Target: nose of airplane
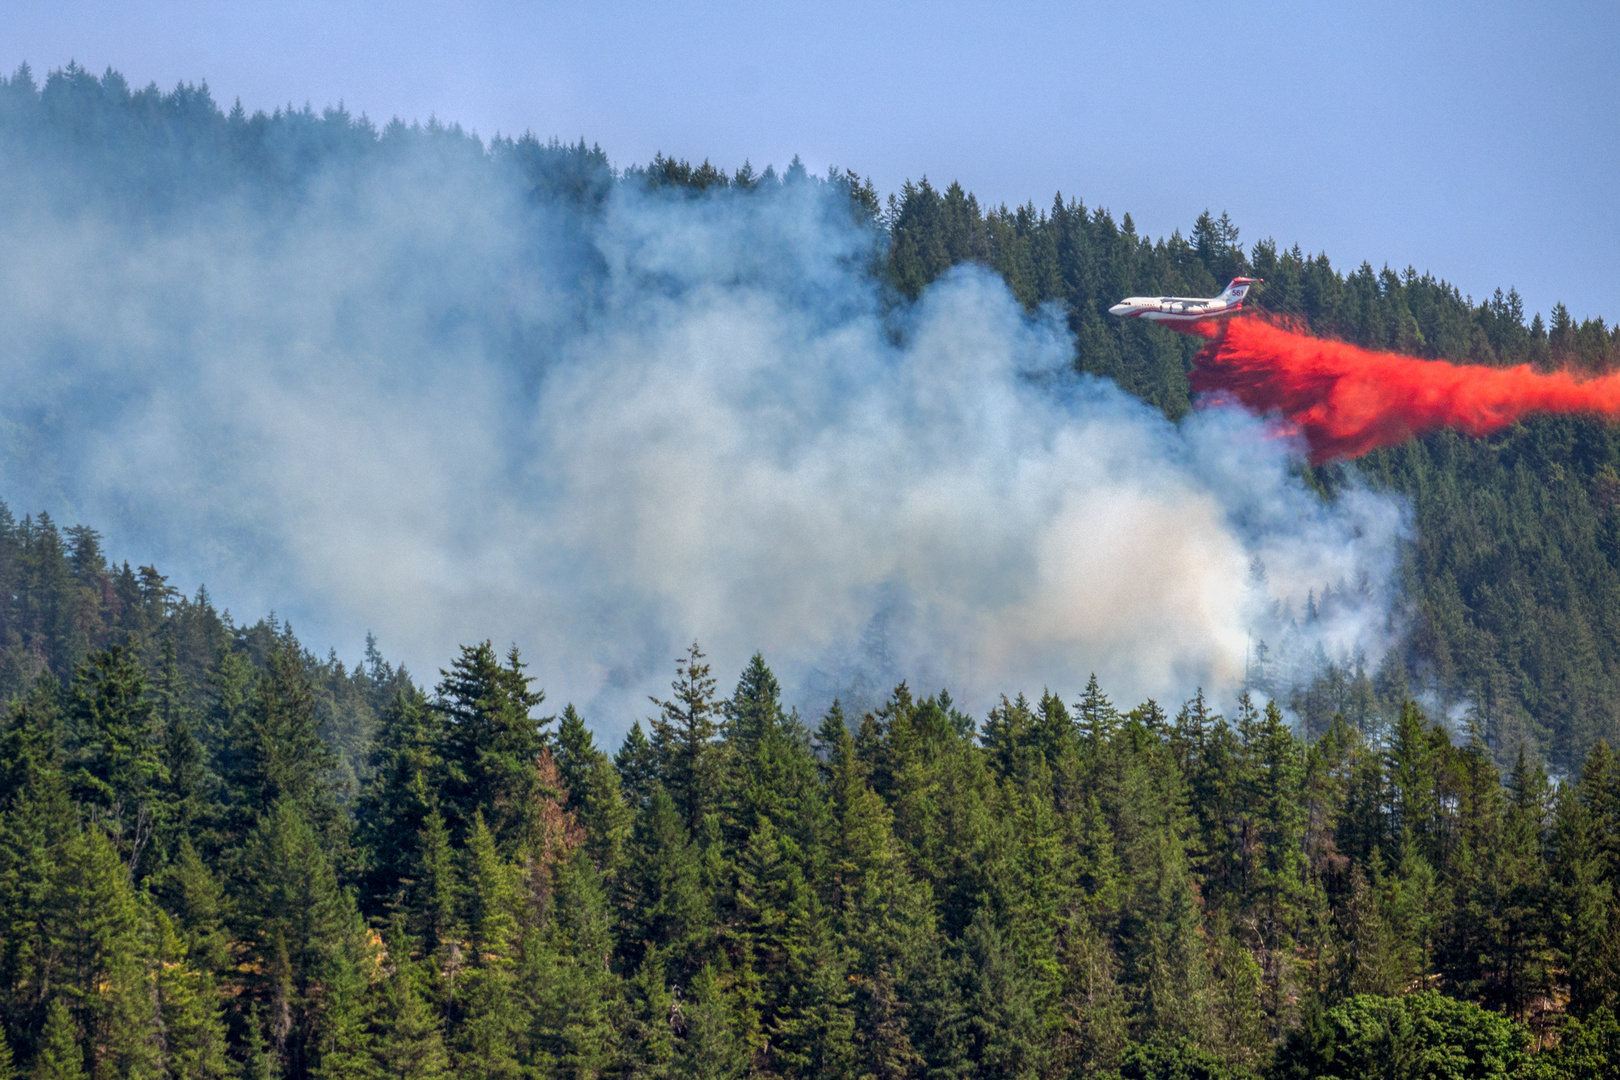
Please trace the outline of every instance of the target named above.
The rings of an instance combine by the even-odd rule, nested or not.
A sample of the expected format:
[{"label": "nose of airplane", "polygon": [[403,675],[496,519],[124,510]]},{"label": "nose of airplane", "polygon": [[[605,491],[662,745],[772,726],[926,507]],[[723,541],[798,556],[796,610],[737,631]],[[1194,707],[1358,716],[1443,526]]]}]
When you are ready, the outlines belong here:
[{"label": "nose of airplane", "polygon": [[1122,302],[1112,306],[1108,309],[1110,314],[1117,315],[1122,315],[1128,313],[1131,309],[1131,305]]}]

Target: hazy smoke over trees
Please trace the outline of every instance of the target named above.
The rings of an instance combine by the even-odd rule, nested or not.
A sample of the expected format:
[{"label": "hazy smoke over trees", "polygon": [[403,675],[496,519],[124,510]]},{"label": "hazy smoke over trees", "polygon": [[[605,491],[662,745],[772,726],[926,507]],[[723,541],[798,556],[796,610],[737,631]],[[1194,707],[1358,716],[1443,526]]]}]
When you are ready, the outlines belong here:
[{"label": "hazy smoke over trees", "polygon": [[[354,653],[367,628],[424,674],[468,640],[519,643],[554,701],[577,700],[609,731],[629,723],[693,637],[728,671],[761,649],[807,707],[907,677],[979,708],[1001,692],[1077,689],[1093,669],[1125,700],[1237,686],[1254,638],[1290,636],[1299,655],[1377,656],[1391,640],[1394,562],[1405,519],[1397,500],[1353,489],[1326,503],[1294,474],[1298,450],[1239,412],[1213,409],[1172,424],[1113,385],[1072,374],[1073,341],[1058,319],[1027,314],[989,272],[958,269],[911,304],[894,305],[869,274],[878,234],[851,206],[846,187],[802,175],[696,196],[603,177],[549,192],[518,165],[534,143],[483,147],[456,132],[345,124],[349,140],[291,179],[235,181],[202,153],[178,172],[11,135],[0,161],[0,494],[18,510],[41,508],[103,528],[115,548],[149,558],[245,615],[274,607],[312,644]],[[217,116],[218,142],[252,124]]]}]

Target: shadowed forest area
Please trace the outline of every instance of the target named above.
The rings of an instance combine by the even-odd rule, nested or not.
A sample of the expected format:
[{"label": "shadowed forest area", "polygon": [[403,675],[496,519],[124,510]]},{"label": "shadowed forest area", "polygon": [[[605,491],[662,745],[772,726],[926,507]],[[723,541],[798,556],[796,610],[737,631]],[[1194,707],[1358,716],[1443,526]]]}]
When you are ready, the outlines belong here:
[{"label": "shadowed forest area", "polygon": [[[0,515],[0,1077],[876,1077],[1591,1077],[1620,1069],[1620,721],[1620,439],[1598,420],[1547,417],[1482,441],[1441,433],[1357,461],[1358,473],[1413,500],[1407,645],[1391,658],[1323,667],[1316,681],[1279,699],[1262,650],[1233,715],[1217,716],[1204,700],[1113,704],[1095,679],[1077,695],[1011,696],[982,718],[963,714],[947,694],[898,685],[873,712],[805,717],[788,708],[764,656],[723,685],[696,644],[674,666],[671,688],[619,747],[597,747],[585,716],[547,700],[517,652],[470,644],[424,682],[369,648],[359,666],[313,654],[274,616],[249,625],[104,550],[94,527]],[[57,198],[109,200],[136,215],[198,214],[225,191],[277,205],[410,145],[468,157],[539,198],[600,206],[618,183],[668,190],[670,198],[735,197],[781,184],[829,184],[871,230],[870,262],[898,310],[957,262],[991,265],[1026,305],[1059,304],[1078,340],[1076,363],[1179,417],[1195,343],[1153,327],[1105,319],[1105,306],[1129,294],[1211,295],[1234,273],[1266,277],[1259,305],[1357,343],[1474,362],[1613,369],[1620,337],[1600,321],[1530,320],[1512,292],[1475,304],[1427,274],[1353,271],[1264,242],[1244,248],[1224,215],[1157,242],[1076,201],[986,211],[956,185],[909,184],[887,201],[853,172],[723,170],[665,158],[615,172],[600,149],[525,138],[482,143],[453,126],[375,125],[339,110],[222,111],[203,87],[138,90],[72,66],[39,82],[24,68],[0,86],[0,140],[11,154],[72,165],[83,186]],[[1330,498],[1352,474],[1328,465],[1309,477]]]}]

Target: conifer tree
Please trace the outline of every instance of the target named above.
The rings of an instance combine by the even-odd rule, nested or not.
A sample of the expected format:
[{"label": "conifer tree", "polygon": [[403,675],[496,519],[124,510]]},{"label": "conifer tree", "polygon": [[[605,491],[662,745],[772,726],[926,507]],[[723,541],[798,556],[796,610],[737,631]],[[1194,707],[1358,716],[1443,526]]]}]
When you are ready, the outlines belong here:
[{"label": "conifer tree", "polygon": [[855,1012],[850,980],[827,920],[815,913],[799,930],[789,961],[790,978],[782,992],[775,1018],[766,1030],[770,1052],[780,1074],[824,1080],[851,1075],[858,1060],[855,1038]]},{"label": "conifer tree", "polygon": [[583,805],[581,796],[599,753],[595,745],[593,735],[571,703],[566,705],[560,717],[554,756],[564,785],[570,793],[568,808],[577,811]]},{"label": "conifer tree", "polygon": [[[364,1022],[356,1016],[366,965],[364,935],[352,895],[339,887],[330,858],[294,798],[286,795],[275,803],[256,826],[245,854],[240,936],[248,942],[253,974],[246,980],[251,999],[264,1010],[271,1052],[291,1077],[311,1076],[327,1052],[358,1054],[354,1048],[337,1045]],[[314,991],[330,982],[333,995],[329,1000]]]},{"label": "conifer tree", "polygon": [[1119,982],[1120,966],[1111,944],[1096,928],[1086,911],[1075,911],[1065,929],[1057,955],[1061,978],[1060,996],[1056,1008],[1057,1031],[1053,1040],[1054,1068],[1064,1075],[1104,1074],[1116,1067],[1128,1040],[1128,1003]]},{"label": "conifer tree", "polygon": [[632,725],[614,759],[615,768],[620,778],[623,792],[630,807],[638,811],[645,806],[658,779],[658,765],[651,742],[642,730],[640,722],[636,721]]},{"label": "conifer tree", "polygon": [[758,744],[786,720],[781,704],[779,684],[761,654],[756,652],[742,673],[731,699],[720,710],[725,716],[725,733],[727,741],[747,750]]},{"label": "conifer tree", "polygon": [[219,1080],[232,1074],[216,985],[210,972],[195,967],[173,922],[162,910],[150,909],[148,931],[152,941],[151,1000],[159,1019],[158,1040],[159,1058],[157,1074],[177,1080]]},{"label": "conifer tree", "polygon": [[1620,895],[1620,760],[1606,742],[1598,741],[1592,747],[1581,769],[1580,792],[1583,802],[1589,807],[1598,835],[1604,877]]},{"label": "conifer tree", "polygon": [[517,986],[517,971],[520,926],[516,909],[518,870],[501,857],[493,832],[475,810],[467,847],[466,925],[468,930],[466,968],[461,974],[456,1005],[455,1046],[458,1073],[471,1070],[492,1078],[516,1078],[522,1075],[519,1040],[524,1029]]},{"label": "conifer tree", "polygon": [[369,1080],[377,1074],[369,1009],[373,1004],[368,990],[377,965],[368,932],[351,900],[349,924],[333,944],[320,975],[320,999],[314,1022],[313,1042],[315,1064],[309,1074],[317,1080]]},{"label": "conifer tree", "polygon": [[182,836],[173,862],[161,889],[169,910],[178,922],[176,930],[182,937],[188,959],[198,970],[216,977],[224,971],[229,961],[229,941],[224,925],[224,897],[223,890],[187,836]]},{"label": "conifer tree", "polygon": [[1093,742],[1106,741],[1111,737],[1119,721],[1118,713],[1100,687],[1096,676],[1093,672],[1089,677],[1082,698],[1075,708],[1080,733]]},{"label": "conifer tree", "polygon": [[260,1007],[256,1003],[248,1008],[241,1074],[244,1080],[273,1080],[280,1074],[280,1059],[275,1055],[265,1039],[265,1025]]},{"label": "conifer tree", "polygon": [[47,675],[38,680],[28,696],[11,701],[0,737],[0,912],[5,912],[0,953],[0,1001],[17,1030],[37,1029],[43,1020],[42,1010],[60,976],[52,970],[57,946],[51,942],[62,922],[57,899],[65,849],[78,842],[80,826],[63,771],[59,740],[58,690],[54,679]]},{"label": "conifer tree", "polygon": [[819,847],[826,822],[824,809],[816,783],[817,771],[809,735],[795,713],[790,715],[781,704],[779,682],[757,652],[743,673],[730,701],[726,705],[724,781],[730,795],[725,809],[731,844],[738,844],[762,819],[770,818],[777,829],[793,837],[803,853]]},{"label": "conifer tree", "polygon": [[[1394,819],[1392,833],[1399,839],[1402,849],[1413,843],[1418,853],[1433,865],[1438,865],[1440,828],[1438,818],[1436,740],[1416,703],[1408,701],[1402,708],[1394,730],[1389,751],[1389,777],[1394,803]],[[1444,742],[1442,731],[1438,737]]]},{"label": "conifer tree", "polygon": [[1232,1065],[1251,1069],[1260,1062],[1270,1043],[1267,1027],[1267,1004],[1273,1016],[1278,1010],[1274,1000],[1267,1002],[1266,974],[1251,952],[1235,936],[1228,921],[1219,916],[1211,928],[1212,948],[1211,992],[1210,997],[1211,1028],[1207,1048]]},{"label": "conifer tree", "polygon": [[1068,754],[1078,751],[1077,736],[1078,732],[1073,719],[1063,701],[1057,694],[1047,690],[1043,694],[1036,708],[1032,741],[1047,765],[1055,769],[1058,763]]},{"label": "conifer tree", "polygon": [[46,1013],[46,1020],[30,1073],[31,1080],[84,1080],[86,1073],[84,1067],[84,1054],[79,1041],[79,1034],[70,1012],[60,999],[52,999]]},{"label": "conifer tree", "polygon": [[1568,972],[1571,1011],[1582,1016],[1604,1007],[1613,1013],[1620,1005],[1620,906],[1615,903],[1614,882],[1608,875],[1604,849],[1605,831],[1600,816],[1603,798],[1592,789],[1605,781],[1608,764],[1607,747],[1600,742],[1588,755],[1578,785],[1565,785],[1559,792],[1551,838],[1551,932],[1556,943],[1560,965]]},{"label": "conifer tree", "polygon": [[720,979],[711,965],[704,965],[694,976],[688,992],[679,1002],[679,1016],[676,1022],[681,1038],[670,1074],[683,1080],[731,1080],[745,1075],[750,1061],[747,1042],[738,1034],[736,1012]]},{"label": "conifer tree", "polygon": [[439,749],[442,736],[438,717],[418,690],[398,692],[382,713],[380,726],[371,757],[371,778],[354,806],[358,841],[368,854],[366,891],[373,906],[398,893],[419,867],[418,837],[438,803],[443,770]]},{"label": "conifer tree", "polygon": [[[1248,751],[1224,718],[1217,718],[1196,744],[1187,774],[1189,801],[1198,822],[1198,838],[1194,853],[1203,881],[1204,897],[1211,908],[1242,911],[1248,888],[1252,825],[1245,811],[1243,784],[1249,773]],[[1247,695],[1239,708],[1246,708]]]},{"label": "conifer tree", "polygon": [[678,982],[687,979],[701,966],[714,929],[714,903],[703,887],[703,853],[688,834],[679,809],[661,786],[657,786],[638,820],[633,843],[637,873],[626,885],[632,898],[626,946],[627,959],[639,967],[647,957],[656,954],[669,977]]},{"label": "conifer tree", "polygon": [[970,1057],[974,1063],[974,1074],[983,1077],[1014,1078],[1045,1076],[1049,1069],[1046,1040],[1042,1038],[1040,1008],[1046,995],[1035,966],[1021,962],[1014,945],[998,930],[986,904],[980,906],[963,936],[963,1007],[966,1014]]},{"label": "conifer tree", "polygon": [[1410,943],[1403,940],[1399,927],[1395,925],[1388,894],[1399,885],[1386,885],[1381,859],[1375,854],[1367,872],[1357,865],[1351,869],[1349,890],[1341,902],[1339,911],[1340,943],[1337,953],[1334,987],[1337,996],[1352,996],[1357,994],[1396,995],[1422,970],[1421,960],[1411,956]]},{"label": "conifer tree", "polygon": [[166,785],[160,797],[164,805],[162,819],[164,849],[173,852],[176,837],[187,837],[207,806],[205,751],[195,732],[185,678],[179,667],[177,651],[171,634],[164,637],[160,674],[156,690],[162,737],[161,765],[166,778]]},{"label": "conifer tree", "polygon": [[1550,990],[1552,957],[1547,937],[1548,900],[1546,870],[1546,825],[1552,797],[1544,771],[1528,761],[1521,746],[1515,765],[1508,778],[1508,792],[1500,846],[1496,849],[1492,876],[1500,929],[1497,934],[1501,943],[1498,966],[1499,998],[1509,1015],[1521,1016],[1531,998]]},{"label": "conifer tree", "polygon": [[39,946],[60,965],[53,982],[75,995],[77,1020],[84,1032],[92,1073],[147,1077],[157,1072],[154,1020],[148,978],[151,963],[143,932],[144,913],[140,899],[130,884],[128,869],[112,839],[97,826],[90,826],[63,846],[61,875],[57,880],[53,922]]},{"label": "conifer tree", "polygon": [[768,817],[762,817],[757,828],[749,835],[736,867],[734,935],[742,940],[738,950],[748,961],[745,992],[746,1005],[759,1014],[761,1027],[767,1030],[776,1023],[779,1007],[785,1002],[804,936],[816,916],[815,901],[802,872],[802,854],[793,839],[778,832]]},{"label": "conifer tree", "polygon": [[856,753],[847,718],[839,699],[834,698],[815,731],[812,744],[816,759],[817,776],[821,786],[830,791],[833,778],[841,766],[847,769],[848,759],[853,759]]},{"label": "conifer tree", "polygon": [[76,673],[69,704],[69,716],[81,739],[73,760],[75,798],[117,838],[123,854],[133,871],[141,862],[163,811],[162,790],[168,779],[161,759],[156,709],[143,668],[128,648],[117,646],[92,656]]},{"label": "conifer tree", "polygon": [[878,1080],[898,1080],[915,1075],[928,1064],[913,1044],[909,1029],[908,1009],[900,994],[888,965],[880,963],[870,976],[856,975],[853,980],[857,988],[857,1019],[856,1042],[858,1060],[868,1063],[869,1074]]},{"label": "conifer tree", "polygon": [[319,737],[313,689],[296,642],[278,639],[269,652],[265,669],[234,721],[228,779],[237,811],[237,828],[246,833],[258,817],[284,801],[296,808],[298,816],[330,847],[336,847],[345,828],[329,778],[338,757]]},{"label": "conifer tree", "polygon": [[980,735],[980,740],[989,754],[995,769],[1002,779],[1026,779],[1031,769],[1030,754],[1040,754],[1034,743],[1035,717],[1026,699],[1021,694],[1011,703],[1003,696],[1000,705],[989,712]]},{"label": "conifer tree", "polygon": [[429,952],[438,953],[459,938],[460,881],[448,829],[443,817],[435,810],[429,813],[418,836],[418,858],[409,903],[413,929],[421,935]]},{"label": "conifer tree", "polygon": [[1298,743],[1274,701],[1267,703],[1251,752],[1253,764],[1252,812],[1257,826],[1255,838],[1261,855],[1257,862],[1253,886],[1260,939],[1265,951],[1264,978],[1267,1012],[1279,1022],[1285,1021],[1286,1004],[1293,996],[1290,958],[1305,915],[1307,862],[1304,850],[1305,815],[1303,747]]},{"label": "conifer tree", "polygon": [[584,847],[603,874],[615,879],[622,873],[634,822],[633,812],[625,802],[618,772],[607,755],[598,753],[586,780],[578,814],[579,825],[584,829]]},{"label": "conifer tree", "polygon": [[627,1080],[661,1080],[669,1076],[676,1049],[676,1039],[673,1023],[675,1002],[667,987],[663,970],[654,953],[627,980],[614,1023],[619,1043],[611,1075]]},{"label": "conifer tree", "polygon": [[584,832],[584,845],[600,871],[609,876],[616,875],[623,861],[634,818],[632,810],[626,804],[619,774],[606,754],[596,748],[591,733],[570,704],[564,710],[558,732],[556,762],[563,783],[568,793],[566,809],[573,814]]},{"label": "conifer tree", "polygon": [[390,924],[386,942],[387,958],[384,977],[374,990],[376,1000],[371,1012],[371,1050],[377,1075],[386,1080],[448,1080],[452,1075],[443,1037],[442,1024],[426,992],[426,975],[411,955],[412,943],[400,919]]},{"label": "conifer tree", "polygon": [[200,736],[212,753],[211,766],[225,784],[227,799],[237,794],[232,783],[246,764],[242,756],[246,746],[244,739],[247,734],[246,712],[257,675],[252,661],[245,653],[222,646],[209,678],[208,706],[201,716],[202,732]]},{"label": "conifer tree", "polygon": [[470,831],[474,817],[480,814],[503,848],[511,851],[529,842],[541,827],[536,819],[541,793],[536,767],[544,742],[544,728],[551,718],[537,719],[531,713],[544,701],[544,693],[534,688],[516,649],[511,650],[504,666],[499,663],[489,641],[463,648],[438,685],[438,705],[448,721],[442,748],[446,774],[443,788],[444,812],[453,836]]},{"label": "conifer tree", "polygon": [[705,814],[715,807],[718,794],[719,773],[717,757],[712,741],[718,729],[715,717],[718,710],[714,697],[715,681],[696,641],[678,662],[671,700],[652,699],[661,712],[652,722],[651,744],[661,780],[674,801],[688,830],[697,832]]},{"label": "conifer tree", "polygon": [[609,1073],[616,1053],[617,1034],[612,1023],[619,1006],[620,982],[609,966],[613,947],[613,921],[602,876],[587,852],[579,848],[558,868],[555,918],[544,944],[552,959],[551,978],[543,985],[530,988],[531,999],[537,1001],[536,1016],[542,1026],[538,1039],[553,1062],[556,1074],[574,1080],[591,1080]]}]

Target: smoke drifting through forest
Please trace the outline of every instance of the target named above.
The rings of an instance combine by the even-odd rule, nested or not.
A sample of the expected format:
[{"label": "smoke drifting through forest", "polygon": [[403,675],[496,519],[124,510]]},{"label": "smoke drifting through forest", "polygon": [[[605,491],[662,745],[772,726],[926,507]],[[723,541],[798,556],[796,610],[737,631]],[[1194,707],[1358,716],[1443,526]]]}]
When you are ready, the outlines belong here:
[{"label": "smoke drifting through forest", "polygon": [[1228,394],[1257,414],[1281,414],[1305,436],[1314,463],[1355,457],[1443,427],[1455,428],[1475,436],[1491,434],[1533,413],[1589,413],[1620,417],[1620,374],[1583,379],[1568,371],[1541,373],[1525,365],[1504,369],[1420,359],[1315,337],[1254,317],[1241,317],[1221,327],[1199,326],[1210,339],[1190,377],[1194,391]]},{"label": "smoke drifting through forest", "polygon": [[761,649],[808,709],[912,679],[980,710],[1002,692],[1075,691],[1093,669],[1125,700],[1235,689],[1254,640],[1291,641],[1292,656],[1377,657],[1392,639],[1393,568],[1405,521],[1399,500],[1353,489],[1325,503],[1295,477],[1289,449],[1239,410],[1206,410],[1177,425],[1106,383],[1072,374],[1073,340],[1059,323],[1028,316],[990,272],[953,271],[914,306],[891,310],[868,271],[875,236],[836,187],[805,177],[747,192],[673,198],[619,182],[598,205],[531,197],[475,143],[405,131],[384,135],[379,153],[321,171],[291,199],[222,194],[198,206],[133,214],[69,165],[0,164],[0,318],[9,336],[0,382],[4,498],[104,529],[111,548],[155,560],[184,585],[203,581],[241,617],[276,608],[311,644],[353,649],[367,630],[425,675],[467,641],[518,642],[554,702],[579,701],[607,734],[642,716],[684,643],[699,638],[724,672]]}]

